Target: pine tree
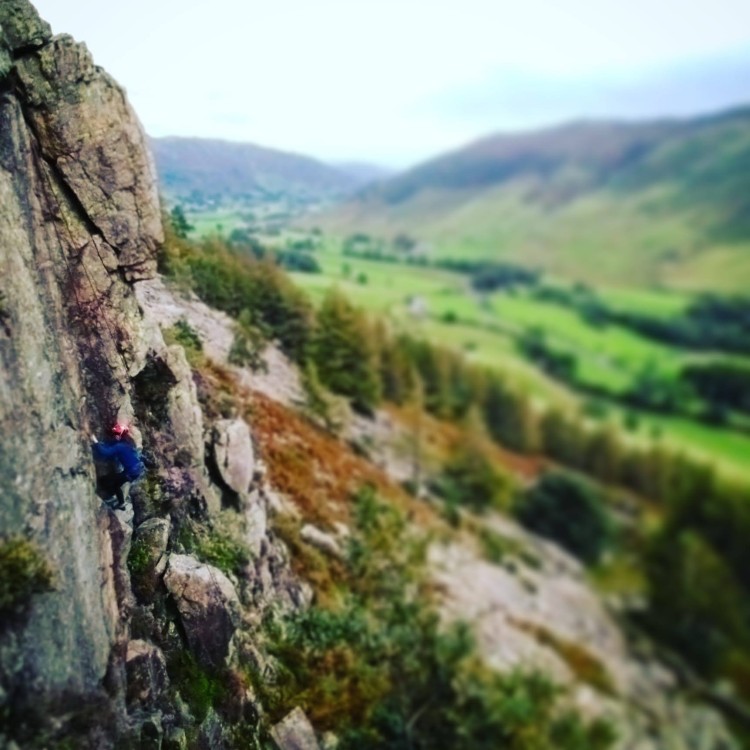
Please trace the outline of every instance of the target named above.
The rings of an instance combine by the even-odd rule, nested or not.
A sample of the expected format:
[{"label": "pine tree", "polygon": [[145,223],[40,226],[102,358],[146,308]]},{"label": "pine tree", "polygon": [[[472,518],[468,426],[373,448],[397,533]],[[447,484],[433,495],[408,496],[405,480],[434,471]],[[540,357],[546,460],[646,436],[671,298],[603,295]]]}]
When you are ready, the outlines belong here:
[{"label": "pine tree", "polygon": [[351,398],[353,407],[365,413],[370,413],[380,400],[380,386],[374,348],[371,342],[369,326],[363,314],[351,305],[343,294],[335,289],[327,293],[319,312],[311,346],[313,360],[322,383],[335,392]]},{"label": "pine tree", "polygon": [[484,419],[491,436],[499,443],[512,449],[524,452],[533,452],[538,446],[538,429],[535,416],[528,398],[525,395],[509,389],[501,379],[494,377],[489,380],[484,397],[483,409]]}]

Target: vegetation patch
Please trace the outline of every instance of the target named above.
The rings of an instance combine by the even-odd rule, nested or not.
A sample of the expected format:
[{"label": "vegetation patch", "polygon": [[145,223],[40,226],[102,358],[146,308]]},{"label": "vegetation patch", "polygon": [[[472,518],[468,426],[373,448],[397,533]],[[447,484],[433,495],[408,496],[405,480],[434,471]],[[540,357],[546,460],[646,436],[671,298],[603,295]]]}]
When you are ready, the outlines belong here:
[{"label": "vegetation patch", "polygon": [[462,442],[455,446],[454,450],[444,465],[442,472],[434,487],[444,499],[449,508],[463,507],[475,511],[482,512],[491,508],[500,509],[508,509],[515,488],[510,476],[497,468],[485,447],[484,442],[467,431]]},{"label": "vegetation patch", "polygon": [[359,492],[353,504],[354,528],[345,563],[344,579],[335,600],[282,620],[268,623],[267,631],[274,660],[273,679],[254,674],[255,685],[274,722],[297,704],[303,708],[319,730],[334,730],[343,750],[372,750],[385,747],[422,749],[448,747],[493,750],[500,746],[523,750],[600,750],[611,747],[615,735],[605,722],[586,723],[578,714],[561,710],[557,701],[561,691],[540,675],[519,673],[499,674],[487,670],[476,657],[470,631],[462,624],[441,630],[438,615],[432,603],[425,565],[427,538],[415,533],[405,514],[378,499],[371,489]]},{"label": "vegetation patch", "polygon": [[51,568],[41,552],[35,544],[20,536],[15,536],[0,541],[0,614],[9,615],[23,609],[29,602],[33,595],[53,590],[54,575]]},{"label": "vegetation patch", "polygon": [[195,384],[198,399],[204,414],[208,420],[212,420],[235,417],[239,413],[245,415],[249,414],[250,404],[249,396],[239,385],[234,375],[226,368],[209,359],[205,359],[198,369],[193,370],[193,380]]},{"label": "vegetation patch", "polygon": [[306,519],[324,526],[334,521],[348,522],[351,494],[364,483],[374,485],[387,496],[400,498],[407,503],[407,497],[401,488],[390,482],[384,474],[326,432],[291,410],[260,393],[255,391],[253,417],[254,433],[260,445],[272,485],[291,498]]},{"label": "vegetation patch", "polygon": [[593,565],[599,558],[611,539],[611,522],[602,500],[592,485],[571,475],[560,472],[551,472],[542,476],[539,482],[529,490],[519,504],[517,514],[522,523],[533,531],[557,542],[584,561]]},{"label": "vegetation patch", "polygon": [[489,561],[499,565],[505,565],[519,560],[532,568],[537,569],[541,567],[541,560],[520,541],[496,532],[486,526],[478,524],[477,535],[485,558]]},{"label": "vegetation patch", "polygon": [[273,530],[289,549],[291,556],[291,564],[295,573],[312,585],[321,601],[328,601],[335,596],[336,587],[343,577],[343,569],[339,561],[325,554],[302,539],[300,534],[301,528],[301,522],[290,515],[277,515],[274,519],[272,525]]},{"label": "vegetation patch", "polygon": [[248,367],[255,371],[262,371],[266,369],[266,364],[262,357],[262,352],[265,345],[265,341],[259,329],[253,326],[252,317],[249,310],[243,310],[235,326],[234,337],[228,356],[229,363],[237,366]]},{"label": "vegetation patch", "polygon": [[219,707],[226,700],[228,691],[224,673],[212,673],[201,666],[187,649],[177,649],[170,653],[167,662],[168,673],[172,687],[177,690],[188,705],[198,723],[202,722],[211,707]]},{"label": "vegetation patch", "polygon": [[577,679],[590,685],[600,692],[611,695],[616,695],[614,683],[604,663],[581,645],[563,638],[544,626],[536,623],[513,619],[511,624],[530,634],[542,645],[554,650],[563,660]]},{"label": "vegetation patch", "polygon": [[180,319],[171,327],[163,330],[163,334],[165,341],[168,345],[173,344],[178,344],[183,347],[187,359],[192,368],[196,368],[202,364],[204,359],[203,346],[202,342],[197,332],[186,319]]},{"label": "vegetation patch", "polygon": [[218,528],[219,522],[212,528],[207,527],[194,521],[190,518],[186,518],[181,525],[177,537],[177,542],[188,553],[194,554],[200,561],[210,564],[227,574],[241,575],[244,569],[250,562],[250,552],[245,544],[231,535],[227,529]]}]

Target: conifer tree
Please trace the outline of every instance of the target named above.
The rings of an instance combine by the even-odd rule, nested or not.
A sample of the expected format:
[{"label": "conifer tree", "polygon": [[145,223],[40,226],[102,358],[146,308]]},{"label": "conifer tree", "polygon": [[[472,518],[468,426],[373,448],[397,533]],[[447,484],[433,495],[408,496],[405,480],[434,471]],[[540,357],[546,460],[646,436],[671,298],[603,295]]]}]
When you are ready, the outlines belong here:
[{"label": "conifer tree", "polygon": [[388,330],[384,322],[379,319],[373,327],[373,337],[378,357],[378,369],[381,386],[382,395],[385,400],[401,405],[407,402],[411,398],[415,383],[415,370],[410,360],[408,350],[403,337],[393,337]]},{"label": "conifer tree", "polygon": [[595,477],[604,483],[613,483],[619,481],[622,458],[621,445],[611,426],[607,426],[596,430],[589,435],[586,444],[586,469]]},{"label": "conifer tree", "polygon": [[538,430],[535,417],[528,398],[525,395],[509,389],[501,379],[494,377],[489,380],[485,393],[483,407],[484,419],[491,436],[499,443],[512,449],[524,452],[533,452],[538,447]]},{"label": "conifer tree", "polygon": [[570,466],[581,466],[582,452],[580,429],[576,427],[573,421],[560,410],[556,408],[551,408],[545,413],[540,422],[540,436],[541,448],[544,453],[554,459]]},{"label": "conifer tree", "polygon": [[351,398],[353,408],[369,414],[378,402],[381,395],[374,348],[371,342],[369,326],[363,314],[351,305],[344,295],[336,289],[332,289],[326,295],[318,314],[317,323],[312,340],[312,356],[320,381],[334,392]]}]

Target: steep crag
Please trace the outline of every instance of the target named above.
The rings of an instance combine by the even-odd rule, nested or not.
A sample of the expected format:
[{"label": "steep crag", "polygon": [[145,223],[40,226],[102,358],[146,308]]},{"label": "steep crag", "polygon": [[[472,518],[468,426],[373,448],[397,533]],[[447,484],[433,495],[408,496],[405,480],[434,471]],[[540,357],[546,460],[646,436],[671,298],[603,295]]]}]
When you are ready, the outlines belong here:
[{"label": "steep crag", "polygon": [[[174,555],[181,522],[210,523],[210,513],[221,510],[221,489],[214,485],[204,462],[213,429],[204,422],[183,348],[166,346],[157,325],[145,321],[132,285],[155,275],[157,250],[163,237],[155,173],[142,129],[121,88],[93,62],[87,48],[65,35],[55,37],[26,0],[10,0],[0,5],[0,434],[0,541],[24,536],[40,551],[53,571],[52,591],[35,595],[2,615],[0,634],[0,745],[8,735],[21,742],[37,733],[50,735],[75,719],[86,728],[80,746],[110,747],[122,736],[138,735],[142,713],[151,707],[169,717],[170,703],[159,695],[165,686],[162,649],[187,650],[202,639],[195,629],[222,622],[210,652],[211,659],[224,659],[239,619],[233,582],[188,555]],[[99,498],[88,435],[101,434],[116,420],[134,421],[152,464],[145,480],[132,493],[133,511],[111,512]],[[169,560],[173,587],[192,587],[192,601],[169,611],[163,577]],[[281,576],[256,589],[266,597],[279,580],[292,604],[305,598],[292,579]],[[254,568],[262,569],[264,556],[281,571],[285,558],[264,536]],[[236,508],[265,502],[259,489],[250,501],[247,486]],[[143,731],[167,731],[169,721],[150,717]],[[138,545],[139,576],[131,580],[133,560],[130,547]],[[81,722],[81,706],[92,714]]]},{"label": "steep crag", "polygon": [[26,2],[5,3],[0,12],[4,65],[0,103],[0,255],[4,329],[0,343],[2,357],[0,419],[3,434],[1,527],[4,532],[26,532],[44,550],[55,570],[55,592],[38,598],[23,629],[3,633],[2,681],[37,703],[42,686],[45,697],[86,694],[98,689],[121,630],[108,541],[110,520],[97,498],[87,433],[121,416],[132,415],[130,377],[143,366],[148,349],[135,298],[126,280],[154,273],[154,252],[162,237],[155,181],[143,144],[143,134],[119,87],[93,64],[86,48],[67,37],[52,38],[49,28]]}]

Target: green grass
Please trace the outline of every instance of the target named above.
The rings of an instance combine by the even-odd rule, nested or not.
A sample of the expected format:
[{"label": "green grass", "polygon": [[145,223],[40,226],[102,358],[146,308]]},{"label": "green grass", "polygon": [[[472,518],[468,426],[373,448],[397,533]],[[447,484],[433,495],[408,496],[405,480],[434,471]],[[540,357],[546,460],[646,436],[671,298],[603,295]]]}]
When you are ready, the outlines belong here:
[{"label": "green grass", "polygon": [[204,237],[213,234],[219,233],[227,236],[233,229],[245,226],[245,222],[240,216],[240,212],[235,208],[223,208],[218,210],[197,213],[187,212],[187,217],[189,222],[194,228],[190,236],[199,237]]},{"label": "green grass", "polygon": [[598,297],[603,300],[608,307],[619,312],[629,312],[646,314],[651,317],[669,318],[678,316],[686,310],[692,300],[692,296],[686,293],[663,289],[641,289],[605,286],[596,288]]}]

